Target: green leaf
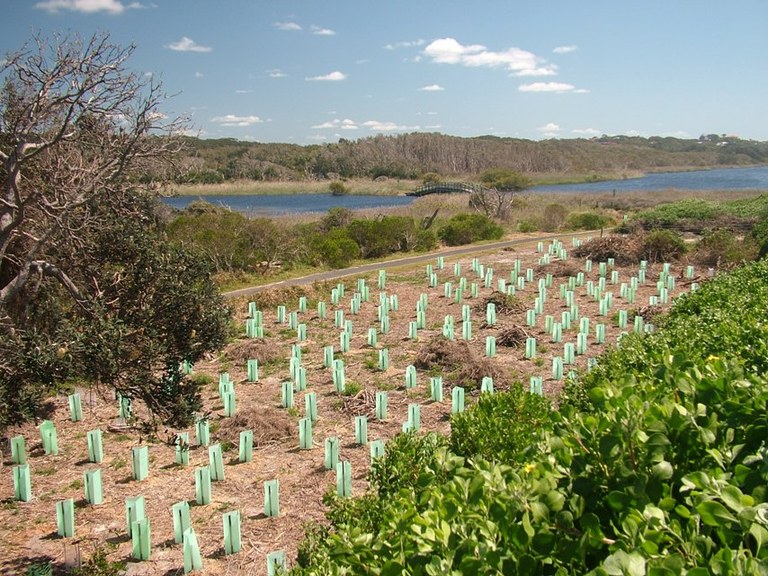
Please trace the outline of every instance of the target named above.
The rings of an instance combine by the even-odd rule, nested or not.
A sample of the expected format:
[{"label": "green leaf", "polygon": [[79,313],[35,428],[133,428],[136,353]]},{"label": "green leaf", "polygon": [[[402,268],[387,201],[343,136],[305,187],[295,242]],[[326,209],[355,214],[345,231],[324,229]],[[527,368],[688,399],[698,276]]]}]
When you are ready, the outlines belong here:
[{"label": "green leaf", "polygon": [[636,552],[628,553],[620,550],[607,558],[603,564],[603,567],[610,576],[645,576],[646,572],[646,562],[642,555]]},{"label": "green leaf", "polygon": [[749,534],[755,539],[756,547],[755,556],[759,558],[761,549],[768,541],[768,530],[759,524],[753,523],[749,529]]},{"label": "green leaf", "polygon": [[666,480],[671,479],[674,474],[674,470],[672,464],[667,461],[662,461],[652,466],[652,472],[653,476],[661,480]]},{"label": "green leaf", "polygon": [[724,526],[728,524],[737,522],[737,519],[720,503],[714,500],[707,500],[699,504],[696,509],[702,520],[706,525],[716,527]]},{"label": "green leaf", "polygon": [[610,507],[614,510],[618,512],[625,510],[631,503],[631,499],[626,493],[618,491],[612,491],[607,495],[606,500]]}]

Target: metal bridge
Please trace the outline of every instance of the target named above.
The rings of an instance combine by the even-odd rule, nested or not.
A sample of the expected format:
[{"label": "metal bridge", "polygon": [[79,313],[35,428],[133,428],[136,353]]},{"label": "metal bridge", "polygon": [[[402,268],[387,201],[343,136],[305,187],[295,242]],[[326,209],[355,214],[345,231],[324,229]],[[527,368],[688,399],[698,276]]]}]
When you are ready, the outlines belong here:
[{"label": "metal bridge", "polygon": [[486,192],[491,190],[479,184],[463,182],[438,182],[426,184],[414,191],[406,193],[407,196],[424,196],[430,194],[467,193],[478,192]]}]

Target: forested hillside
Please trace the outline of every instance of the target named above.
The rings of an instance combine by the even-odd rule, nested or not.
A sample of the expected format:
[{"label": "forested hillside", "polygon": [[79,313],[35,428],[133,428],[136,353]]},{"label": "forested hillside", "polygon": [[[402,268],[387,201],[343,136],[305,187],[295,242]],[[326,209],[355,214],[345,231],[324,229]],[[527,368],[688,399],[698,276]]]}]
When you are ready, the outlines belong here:
[{"label": "forested hillside", "polygon": [[463,138],[434,133],[412,133],[389,136],[379,135],[353,141],[342,139],[336,143],[304,146],[295,144],[242,142],[234,139],[211,140],[188,138],[186,154],[179,158],[177,181],[189,183],[213,183],[231,180],[297,180],[335,178],[376,178],[381,177],[414,179],[428,173],[435,173],[442,177],[473,177],[491,168],[503,168],[530,174],[628,175],[654,170],[759,164],[768,162],[768,143],[744,140],[732,136],[704,135],[697,139],[654,137],[604,136],[600,138],[534,141],[490,136]]}]

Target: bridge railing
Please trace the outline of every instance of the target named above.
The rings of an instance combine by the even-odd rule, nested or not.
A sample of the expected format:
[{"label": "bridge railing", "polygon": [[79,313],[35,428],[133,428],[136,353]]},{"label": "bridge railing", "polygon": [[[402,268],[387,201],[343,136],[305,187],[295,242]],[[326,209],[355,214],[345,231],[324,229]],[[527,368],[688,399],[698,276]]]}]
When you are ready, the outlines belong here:
[{"label": "bridge railing", "polygon": [[481,192],[490,190],[480,184],[468,182],[437,182],[423,185],[413,192],[407,194],[411,196],[422,196],[430,194],[461,193]]}]

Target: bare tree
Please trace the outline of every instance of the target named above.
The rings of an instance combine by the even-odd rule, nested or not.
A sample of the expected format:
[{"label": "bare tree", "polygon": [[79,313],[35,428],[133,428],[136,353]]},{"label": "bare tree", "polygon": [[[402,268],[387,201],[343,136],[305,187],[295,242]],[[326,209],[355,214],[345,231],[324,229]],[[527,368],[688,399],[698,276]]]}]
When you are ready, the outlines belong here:
[{"label": "bare tree", "polygon": [[126,62],[134,51],[134,46],[120,47],[110,42],[108,35],[97,35],[86,41],[74,37],[34,38],[32,45],[6,57],[0,69],[3,84],[0,96],[0,269],[0,319],[7,318],[6,308],[25,290],[32,290],[44,278],[54,278],[84,307],[86,299],[62,263],[51,259],[48,248],[66,243],[75,251],[80,244],[80,232],[87,224],[88,211],[83,208],[93,201],[112,202],[122,194],[141,185],[142,165],[176,149],[175,140],[164,137],[179,132],[180,120],[168,120],[159,110],[165,96],[151,76],[142,76],[126,69]]}]

